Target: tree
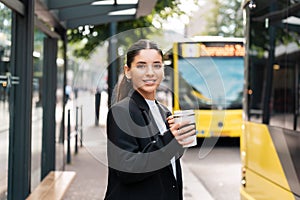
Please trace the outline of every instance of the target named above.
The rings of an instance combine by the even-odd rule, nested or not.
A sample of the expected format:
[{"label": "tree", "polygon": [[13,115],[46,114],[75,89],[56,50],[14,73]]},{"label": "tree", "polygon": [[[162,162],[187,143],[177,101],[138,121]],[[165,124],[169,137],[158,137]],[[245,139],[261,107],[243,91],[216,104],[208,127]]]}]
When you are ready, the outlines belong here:
[{"label": "tree", "polygon": [[11,26],[11,10],[6,7],[5,5],[0,2],[0,9],[1,13],[0,18],[1,19],[0,22],[0,33],[10,34]]},{"label": "tree", "polygon": [[[155,7],[150,15],[146,16],[140,18],[135,20],[119,22],[117,28],[117,34],[126,31],[126,30],[137,29],[133,35],[131,35],[131,38],[127,38],[123,41],[125,45],[141,37],[141,35],[145,35],[149,34],[153,31],[158,31],[154,27],[152,23],[154,18],[158,18],[158,23],[163,23],[163,20],[175,15],[182,15],[186,13],[179,9],[180,0],[161,0],[156,3]],[[77,46],[73,53],[77,57],[81,57],[87,59],[90,57],[91,53],[95,50],[97,46],[102,45],[106,39],[110,37],[109,33],[109,24],[104,24],[96,26],[90,26],[80,27],[76,29],[68,30],[67,34],[69,43]],[[143,28],[144,27],[149,27],[146,32],[142,32],[138,30],[138,28]],[[196,5],[197,0],[193,0]]]},{"label": "tree", "polygon": [[[241,0],[213,0],[208,3],[213,5],[212,6],[212,7],[206,16],[206,19],[207,23],[205,29],[205,31],[201,34],[204,35],[208,35],[234,37],[242,37],[244,29],[243,28],[243,20],[241,4]],[[204,5],[204,6],[203,10],[208,5]]]}]

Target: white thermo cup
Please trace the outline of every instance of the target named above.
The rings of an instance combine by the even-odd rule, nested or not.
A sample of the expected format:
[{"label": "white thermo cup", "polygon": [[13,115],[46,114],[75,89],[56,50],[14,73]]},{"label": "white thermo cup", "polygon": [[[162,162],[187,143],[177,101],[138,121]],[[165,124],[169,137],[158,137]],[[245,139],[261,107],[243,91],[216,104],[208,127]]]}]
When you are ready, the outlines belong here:
[{"label": "white thermo cup", "polygon": [[[174,111],[174,115],[173,115],[175,123],[183,122],[185,121],[189,121],[190,123],[188,124],[193,124],[194,126],[196,125],[195,120],[195,112],[192,110],[176,110],[178,111]],[[185,140],[193,140],[193,142],[191,144],[183,146],[183,147],[187,147],[196,146],[197,144],[197,138],[196,133]]]}]

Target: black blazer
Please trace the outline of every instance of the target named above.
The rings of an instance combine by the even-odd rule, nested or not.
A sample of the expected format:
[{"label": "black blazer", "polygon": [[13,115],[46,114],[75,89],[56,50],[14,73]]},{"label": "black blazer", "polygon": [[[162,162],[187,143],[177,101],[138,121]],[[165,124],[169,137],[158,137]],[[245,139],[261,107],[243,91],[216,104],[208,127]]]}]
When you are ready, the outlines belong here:
[{"label": "black blazer", "polygon": [[[163,119],[166,122],[167,130],[163,135],[159,133],[159,130],[150,111],[147,103],[141,95],[136,90],[126,98],[111,107],[109,110],[107,118],[107,150],[109,168],[108,169],[108,183],[105,198],[107,200],[183,200],[182,187],[182,176],[180,163],[179,159],[183,153],[184,149],[178,143],[170,131],[166,119],[171,114],[166,107],[157,102]],[[175,155],[176,161],[176,179],[175,179],[170,161]]]}]

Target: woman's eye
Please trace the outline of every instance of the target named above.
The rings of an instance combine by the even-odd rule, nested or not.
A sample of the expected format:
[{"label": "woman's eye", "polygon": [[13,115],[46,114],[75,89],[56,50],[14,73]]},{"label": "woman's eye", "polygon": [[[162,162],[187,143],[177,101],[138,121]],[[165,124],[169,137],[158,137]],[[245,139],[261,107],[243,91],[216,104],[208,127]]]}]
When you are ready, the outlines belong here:
[{"label": "woman's eye", "polygon": [[146,65],[144,64],[139,64],[135,67],[142,69],[146,68]]},{"label": "woman's eye", "polygon": [[159,69],[163,66],[160,64],[155,64],[154,63],[153,68],[158,69]]}]

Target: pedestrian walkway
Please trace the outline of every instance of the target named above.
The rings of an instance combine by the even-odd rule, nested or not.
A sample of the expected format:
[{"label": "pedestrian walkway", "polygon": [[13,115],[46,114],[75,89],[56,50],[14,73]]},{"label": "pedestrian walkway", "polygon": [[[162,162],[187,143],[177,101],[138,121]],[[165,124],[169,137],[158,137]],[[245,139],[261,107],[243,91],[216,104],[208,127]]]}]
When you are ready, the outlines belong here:
[{"label": "pedestrian walkway", "polygon": [[[72,154],[71,160],[71,164],[66,165],[66,170],[75,171],[77,174],[69,189],[64,197],[64,200],[99,200],[103,199],[105,192],[107,180],[107,168],[105,164],[99,161],[95,155],[99,155],[93,151],[97,150],[96,149],[96,145],[99,144],[99,153],[101,153],[101,144],[99,141],[95,141],[94,145],[95,149],[93,149],[93,141],[89,141],[86,138],[83,143],[83,147],[79,148],[77,156]],[[102,129],[98,127],[91,127],[84,130],[85,136],[90,136],[98,134]]]}]

